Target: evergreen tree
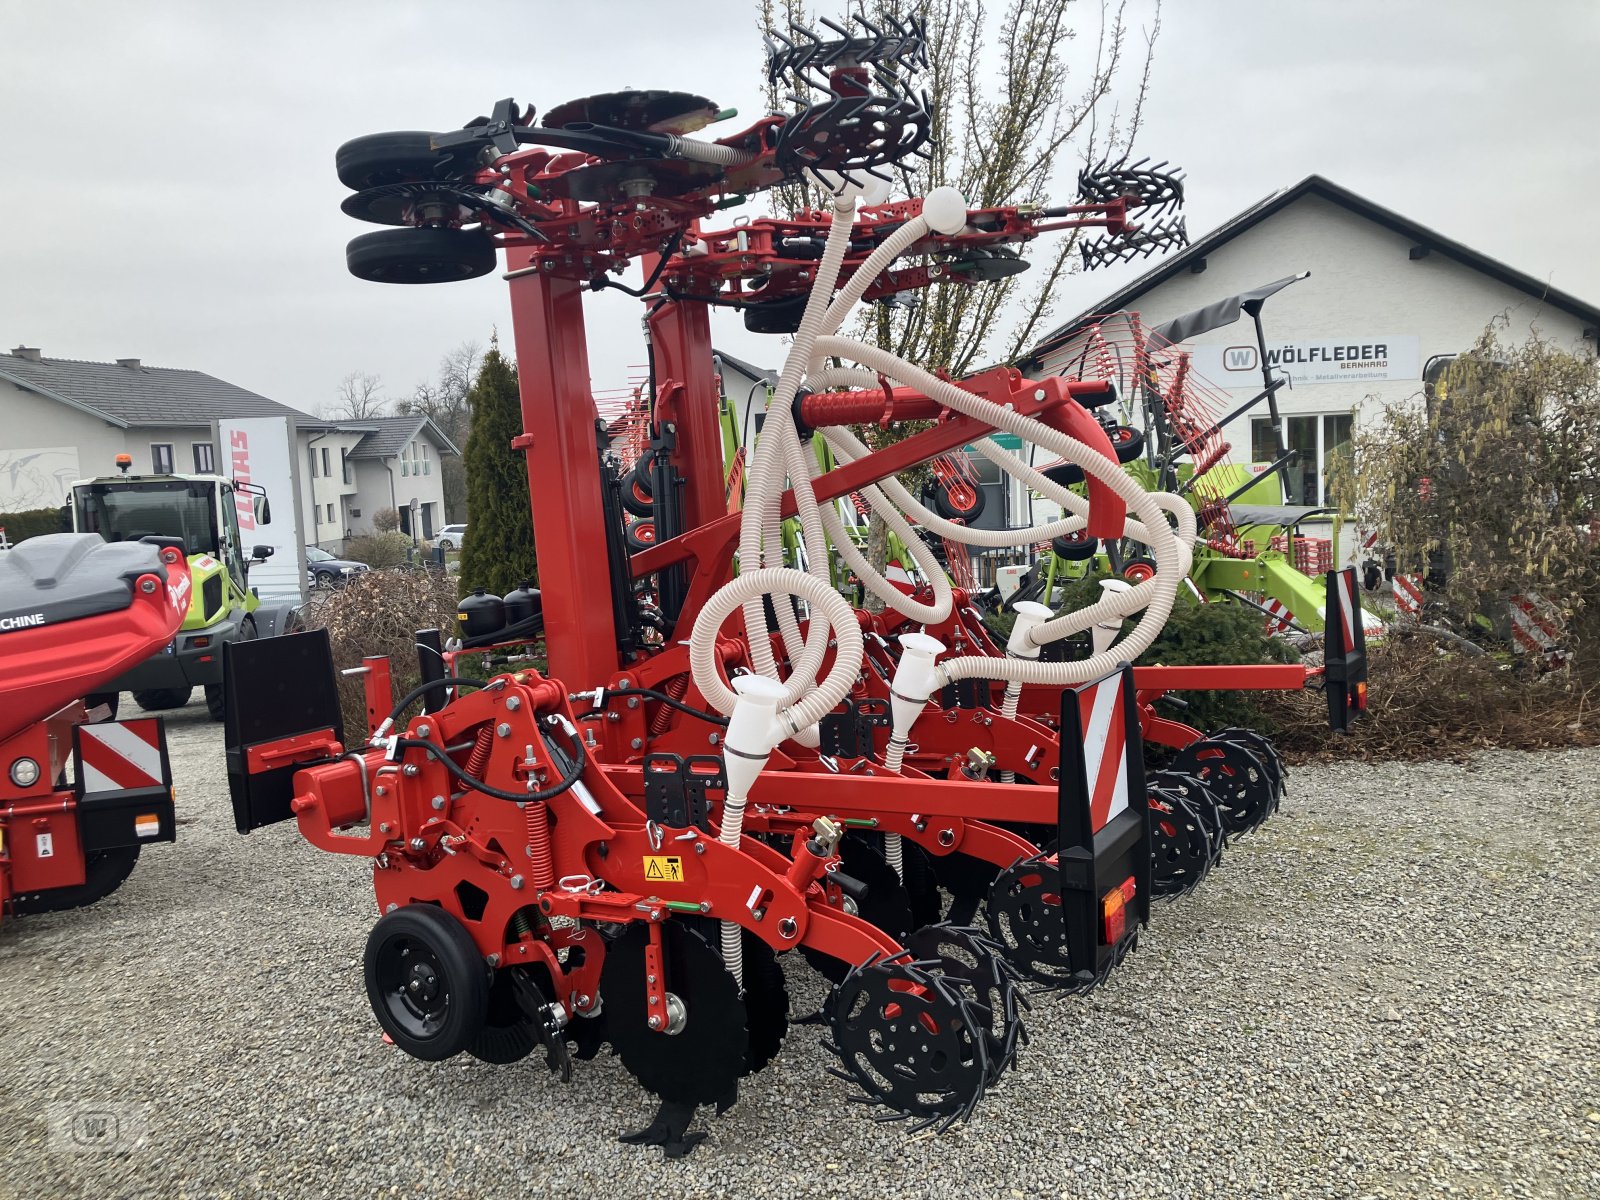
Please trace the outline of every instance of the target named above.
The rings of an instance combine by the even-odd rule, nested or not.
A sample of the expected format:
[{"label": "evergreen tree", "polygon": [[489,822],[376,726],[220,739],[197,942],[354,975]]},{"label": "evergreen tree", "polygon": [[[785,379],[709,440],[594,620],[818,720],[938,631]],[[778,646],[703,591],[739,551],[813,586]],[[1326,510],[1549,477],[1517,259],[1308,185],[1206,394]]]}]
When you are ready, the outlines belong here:
[{"label": "evergreen tree", "polygon": [[464,454],[468,526],[462,552],[461,575],[463,595],[480,586],[498,596],[516,588],[524,580],[538,578],[525,458],[510,445],[523,432],[516,367],[501,354],[496,340],[492,340],[467,399],[470,410],[470,430]]}]

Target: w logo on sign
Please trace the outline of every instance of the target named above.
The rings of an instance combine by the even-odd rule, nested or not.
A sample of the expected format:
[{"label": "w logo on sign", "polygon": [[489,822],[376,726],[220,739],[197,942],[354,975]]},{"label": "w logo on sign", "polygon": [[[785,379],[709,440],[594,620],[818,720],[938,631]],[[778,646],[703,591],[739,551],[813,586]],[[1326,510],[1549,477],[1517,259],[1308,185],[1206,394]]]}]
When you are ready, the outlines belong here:
[{"label": "w logo on sign", "polygon": [[1225,369],[1229,371],[1251,371],[1256,369],[1258,365],[1258,353],[1256,348],[1252,346],[1230,346],[1225,349],[1223,361]]}]

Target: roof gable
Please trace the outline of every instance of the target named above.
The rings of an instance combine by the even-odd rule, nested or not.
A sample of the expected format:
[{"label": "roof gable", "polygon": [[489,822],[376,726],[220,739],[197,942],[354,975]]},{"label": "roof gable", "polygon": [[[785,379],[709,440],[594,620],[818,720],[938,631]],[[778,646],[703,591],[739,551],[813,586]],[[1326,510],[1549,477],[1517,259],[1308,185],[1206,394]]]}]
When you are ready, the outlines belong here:
[{"label": "roof gable", "polygon": [[308,414],[198,371],[45,358],[36,359],[0,354],[0,376],[24,389],[84,411],[118,427],[208,425],[214,420],[241,417],[288,417],[298,425],[314,423]]},{"label": "roof gable", "polygon": [[442,451],[459,457],[460,451],[431,418],[420,413],[399,416],[376,418],[355,422],[341,423],[340,428],[366,431],[360,442],[350,452],[349,457],[355,459],[383,459],[396,457],[411,440],[425,430]]},{"label": "roof gable", "polygon": [[1311,175],[1292,186],[1278,191],[1220,225],[1086,311],[1046,335],[1024,356],[1023,363],[1036,362],[1091,319],[1127,308],[1156,287],[1192,267],[1250,229],[1307,196],[1315,196],[1401,235],[1426,251],[1438,253],[1584,321],[1600,326],[1600,309],[1581,300],[1373,202],[1318,175]]}]

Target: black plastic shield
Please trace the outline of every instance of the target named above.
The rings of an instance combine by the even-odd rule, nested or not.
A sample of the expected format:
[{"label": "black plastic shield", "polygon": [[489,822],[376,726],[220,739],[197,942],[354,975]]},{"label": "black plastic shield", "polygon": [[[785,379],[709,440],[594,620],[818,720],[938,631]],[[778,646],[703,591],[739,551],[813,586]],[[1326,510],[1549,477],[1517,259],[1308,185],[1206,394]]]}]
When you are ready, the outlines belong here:
[{"label": "black plastic shield", "polygon": [[343,743],[343,724],[328,631],[316,630],[268,639],[236,641],[223,646],[223,678],[226,702],[225,739],[230,791],[237,830],[242,833],[291,818],[292,781],[299,764],[290,763],[251,774],[248,765],[249,749],[301,735],[327,733]]},{"label": "black plastic shield", "polygon": [[[1148,923],[1151,889],[1151,853],[1142,746],[1131,666],[1124,664],[1109,676],[1063,693],[1060,732],[1061,753],[1058,786],[1058,857],[1062,894],[1061,898],[1072,970],[1101,976],[1119,954],[1121,947],[1101,943],[1100,898],[1132,876],[1136,894],[1129,904],[1129,937],[1137,925]],[[1105,729],[1083,719],[1083,706],[1102,686],[1117,689],[1108,704],[1120,710],[1127,806],[1096,829],[1093,802],[1100,764],[1115,769],[1103,756],[1112,752]]]},{"label": "black plastic shield", "polygon": [[1362,607],[1356,571],[1354,566],[1327,573],[1324,663],[1330,727],[1335,731],[1348,733],[1356,720],[1366,709],[1367,670]]}]

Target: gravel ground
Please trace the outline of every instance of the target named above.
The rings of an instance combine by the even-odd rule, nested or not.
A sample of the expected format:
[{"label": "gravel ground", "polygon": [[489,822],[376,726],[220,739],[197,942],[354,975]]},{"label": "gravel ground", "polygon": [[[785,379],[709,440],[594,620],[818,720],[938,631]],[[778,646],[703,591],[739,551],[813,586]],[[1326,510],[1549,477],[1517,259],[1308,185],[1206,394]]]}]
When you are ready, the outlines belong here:
[{"label": "gravel ground", "polygon": [[[739,1107],[707,1125],[711,1138],[684,1162],[614,1142],[616,1131],[644,1123],[653,1105],[612,1059],[579,1063],[574,1084],[563,1088],[539,1066],[416,1062],[381,1043],[362,992],[359,957],[375,911],[361,863],[311,850],[288,825],[240,838],[232,830],[219,731],[194,704],[169,721],[182,825],[178,845],[149,848],[129,883],[98,907],[0,925],[0,976],[10,1053],[0,1059],[0,1197],[202,1197],[773,1196],[1147,1197],[1600,1196],[1600,817],[1593,803],[1600,751],[1485,755],[1468,765],[1340,766],[1296,771],[1282,814],[1237,847],[1195,896],[1158,910],[1137,954],[1093,997],[1039,1000],[1019,1067],[967,1125],[937,1139],[872,1122],[825,1070],[816,1026],[795,1028],[775,1066],[745,1084]],[[141,1140],[122,1152],[63,1152],[56,1115],[115,1107]],[[798,961],[787,968],[798,1010],[814,1010],[822,991]]]}]

